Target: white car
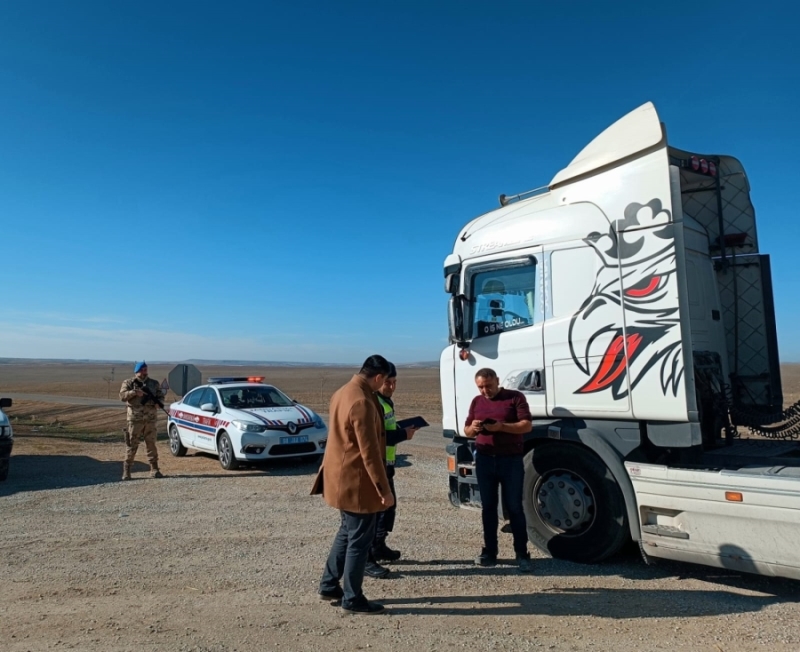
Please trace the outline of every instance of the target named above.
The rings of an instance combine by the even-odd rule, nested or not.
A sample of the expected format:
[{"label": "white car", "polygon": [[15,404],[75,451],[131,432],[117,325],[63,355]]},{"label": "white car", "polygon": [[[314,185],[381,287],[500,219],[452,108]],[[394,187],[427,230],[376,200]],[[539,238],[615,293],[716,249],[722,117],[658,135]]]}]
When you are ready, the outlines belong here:
[{"label": "white car", "polygon": [[236,469],[241,462],[251,462],[290,457],[316,457],[322,455],[327,439],[327,428],[321,417],[308,408],[291,399],[275,387],[261,382],[263,378],[208,378],[208,384],[193,389],[180,401],[171,404],[169,410],[168,431],[171,454],[178,457],[184,456],[189,448],[218,455],[221,466],[227,470]]}]

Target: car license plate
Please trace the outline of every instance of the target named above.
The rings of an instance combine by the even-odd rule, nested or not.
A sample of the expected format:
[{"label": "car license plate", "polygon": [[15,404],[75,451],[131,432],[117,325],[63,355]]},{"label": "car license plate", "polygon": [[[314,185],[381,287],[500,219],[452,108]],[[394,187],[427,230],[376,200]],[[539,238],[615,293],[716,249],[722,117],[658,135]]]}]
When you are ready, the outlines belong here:
[{"label": "car license plate", "polygon": [[307,435],[299,435],[297,436],[280,437],[280,444],[285,444],[306,443],[309,441]]}]

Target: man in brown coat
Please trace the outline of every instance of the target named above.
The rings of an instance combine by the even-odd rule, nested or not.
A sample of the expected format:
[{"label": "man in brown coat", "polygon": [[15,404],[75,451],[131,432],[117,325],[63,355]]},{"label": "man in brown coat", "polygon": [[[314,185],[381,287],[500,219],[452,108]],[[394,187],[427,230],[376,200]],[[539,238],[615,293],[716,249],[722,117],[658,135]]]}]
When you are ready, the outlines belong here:
[{"label": "man in brown coat", "polygon": [[375,614],[385,611],[383,605],[368,601],[362,591],[365,566],[375,532],[376,514],[395,504],[384,465],[386,443],[383,427],[383,414],[374,393],[382,386],[390,371],[390,364],[383,356],[373,355],[368,358],[353,379],[334,393],[331,399],[328,438],[322,464],[311,493],[321,493],[327,504],[340,511],[341,523],[333,543],[320,583],[319,594],[323,599],[340,600],[342,608],[346,613]]}]

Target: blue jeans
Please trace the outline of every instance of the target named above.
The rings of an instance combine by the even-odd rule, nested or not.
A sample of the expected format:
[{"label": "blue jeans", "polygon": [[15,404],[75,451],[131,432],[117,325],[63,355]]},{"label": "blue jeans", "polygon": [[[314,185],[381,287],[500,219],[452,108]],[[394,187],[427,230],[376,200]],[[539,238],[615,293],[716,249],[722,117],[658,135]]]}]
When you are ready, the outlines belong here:
[{"label": "blue jeans", "polygon": [[365,600],[362,590],[365,566],[375,534],[376,514],[364,514],[341,511],[341,523],[328,557],[320,584],[320,591],[333,591],[341,580],[344,594],[342,601],[342,607],[352,607]]},{"label": "blue jeans", "polygon": [[485,552],[494,556],[498,555],[498,509],[499,493],[498,488],[502,487],[505,508],[508,510],[513,537],[514,549],[517,556],[527,557],[527,528],[522,503],[524,472],[523,459],[522,455],[498,456],[486,455],[476,451],[475,455],[477,480],[481,498],[484,545]]}]

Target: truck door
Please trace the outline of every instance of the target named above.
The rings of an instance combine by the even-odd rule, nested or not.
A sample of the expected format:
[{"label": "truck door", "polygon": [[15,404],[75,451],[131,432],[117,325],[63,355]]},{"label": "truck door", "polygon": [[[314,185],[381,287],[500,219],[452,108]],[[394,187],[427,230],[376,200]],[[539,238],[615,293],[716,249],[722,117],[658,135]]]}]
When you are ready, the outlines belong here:
[{"label": "truck door", "polygon": [[487,367],[494,369],[500,380],[501,386],[510,389],[519,389],[524,392],[534,418],[546,416],[544,361],[542,331],[542,306],[540,270],[541,248],[531,248],[508,257],[475,263],[465,269],[464,286],[468,300],[465,321],[469,334],[469,356],[466,361],[458,360],[455,366],[455,389],[459,429],[463,429],[472,399],[478,394],[474,378],[479,369]]},{"label": "truck door", "polygon": [[547,297],[544,339],[547,350],[548,383],[547,388],[548,407],[552,416],[560,417],[578,414],[584,417],[606,418],[622,416],[631,409],[624,372],[624,351],[614,344],[624,332],[622,308],[618,302],[607,300],[598,288],[608,286],[615,290],[619,285],[619,271],[603,268],[600,257],[584,242],[563,246],[547,254],[549,292]]}]

